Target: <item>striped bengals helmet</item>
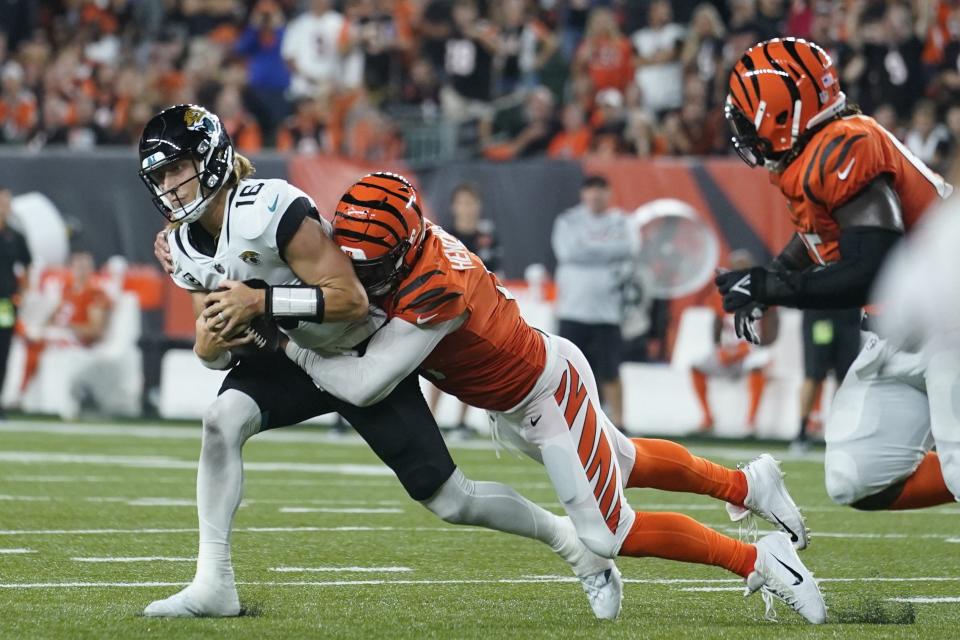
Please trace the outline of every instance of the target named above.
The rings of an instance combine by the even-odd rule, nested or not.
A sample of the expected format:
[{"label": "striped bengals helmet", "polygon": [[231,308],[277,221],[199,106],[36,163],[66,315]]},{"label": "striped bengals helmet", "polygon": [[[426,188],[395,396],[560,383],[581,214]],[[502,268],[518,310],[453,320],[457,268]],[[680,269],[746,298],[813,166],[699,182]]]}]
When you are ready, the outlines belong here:
[{"label": "striped bengals helmet", "polygon": [[837,71],[829,55],[818,44],[795,38],[775,38],[760,43],[748,49],[731,71],[725,114],[733,133],[733,143],[741,158],[752,168],[761,164],[773,171],[781,171],[803,147],[811,131],[839,114],[846,105],[846,96],[840,89]]},{"label": "striped bengals helmet", "polygon": [[424,224],[417,191],[409,181],[400,175],[387,172],[377,172],[365,176],[351,186],[341,198],[337,206],[333,224],[333,239],[352,260],[358,278],[370,296],[382,296],[391,292],[409,271],[419,255],[424,236]]}]

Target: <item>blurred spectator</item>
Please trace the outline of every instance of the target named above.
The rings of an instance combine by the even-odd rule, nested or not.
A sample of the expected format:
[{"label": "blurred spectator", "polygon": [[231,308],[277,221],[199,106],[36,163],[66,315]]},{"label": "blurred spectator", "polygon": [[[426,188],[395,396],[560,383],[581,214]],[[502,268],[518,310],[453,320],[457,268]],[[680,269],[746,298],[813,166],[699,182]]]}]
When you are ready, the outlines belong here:
[{"label": "blurred spectator", "polygon": [[[715,293],[711,298],[715,312],[713,337],[715,348],[705,359],[693,365],[691,375],[694,388],[703,413],[703,418],[699,428],[700,433],[712,432],[715,421],[708,399],[708,382],[711,377],[738,379],[746,376],[748,380],[749,399],[746,426],[751,435],[755,432],[757,414],[766,382],[765,368],[769,363],[769,352],[763,347],[757,347],[737,337],[733,315],[724,312],[720,295]],[[776,308],[767,311],[761,320],[760,334],[766,342],[775,339],[779,328]],[[727,261],[729,269],[747,269],[757,263],[746,250],[732,251]]]},{"label": "blurred spectator", "polygon": [[295,97],[313,97],[329,91],[336,85],[340,71],[340,55],[338,46],[344,27],[344,17],[332,8],[332,0],[310,0],[310,9],[291,21],[283,35],[281,53],[291,72],[290,92]]},{"label": "blurred spectator", "polygon": [[223,126],[230,136],[237,150],[245,154],[252,154],[258,152],[262,147],[262,136],[260,128],[256,121],[244,108],[239,90],[231,86],[226,86],[220,92],[216,99],[214,110],[219,116]]},{"label": "blurred spectator", "polygon": [[888,103],[883,103],[874,110],[873,115],[874,119],[882,126],[902,140],[902,129],[899,124],[896,112],[893,106]]},{"label": "blurred spectator", "polygon": [[614,88],[608,88],[598,92],[596,99],[596,108],[591,118],[592,130],[592,136],[591,147],[593,152],[608,157],[624,151],[624,133],[626,126],[626,112],[624,106],[624,98],[620,91]]},{"label": "blurred spectator", "polygon": [[641,110],[634,110],[629,114],[626,128],[624,132],[624,149],[626,153],[640,157],[648,157],[668,153],[667,140],[663,134],[656,131],[652,118],[645,112]]},{"label": "blurred spectator", "polygon": [[421,54],[433,67],[438,72],[445,68],[446,48],[446,41],[453,33],[452,0],[427,0],[426,5],[423,9],[418,26],[420,36]]},{"label": "blurred spectator", "polygon": [[636,32],[631,38],[637,54],[635,62],[636,67],[635,82],[640,89],[643,107],[658,114],[680,107],[683,101],[682,88],[682,71],[681,53],[686,30],[681,26],[672,22],[671,4],[666,0],[655,0],[649,5],[648,16],[648,26]]},{"label": "blurred spectator", "polygon": [[27,88],[23,84],[24,73],[22,67],[14,61],[8,61],[0,70],[0,141],[14,143],[25,143],[33,132],[38,122],[37,103],[34,94]]},{"label": "blurred spectator", "polygon": [[363,84],[372,103],[377,105],[394,96],[399,92],[402,57],[412,46],[412,33],[408,18],[402,9],[404,5],[394,0],[349,0],[347,4],[345,28],[340,40],[340,52],[345,56],[349,53],[357,56],[362,69]]},{"label": "blurred spectator", "polygon": [[668,114],[663,120],[663,129],[670,154],[678,155],[709,155],[725,152],[727,144],[726,129],[722,114],[719,109],[707,110],[707,91],[703,82],[697,76],[691,76],[685,84],[684,101],[681,111]]},{"label": "blurred spectator", "polygon": [[[21,283],[26,280],[26,272],[31,262],[31,256],[23,235],[10,227],[9,222],[12,212],[12,195],[10,190],[0,187],[0,390],[2,390],[5,378],[9,350],[16,321],[17,294]],[[0,407],[0,420],[5,416],[1,407]]]},{"label": "blurred spectator", "polygon": [[409,74],[405,79],[401,91],[401,99],[405,104],[416,106],[422,119],[426,121],[434,120],[439,116],[440,94],[440,82],[435,68],[426,57],[419,57],[411,65]]},{"label": "blurred spectator", "polygon": [[938,150],[938,157],[946,159],[949,159],[950,166],[943,165],[941,173],[947,175],[951,170],[955,172],[960,168],[960,152],[960,110],[960,105],[952,105],[947,111],[945,119],[948,134],[948,138],[942,142]]},{"label": "blurred spectator", "polygon": [[784,0],[757,0],[757,15],[756,20],[760,28],[763,33],[777,36],[784,35],[784,9],[783,4]]},{"label": "blurred spectator", "polygon": [[596,377],[606,414],[617,428],[622,428],[622,388],[619,371],[621,359],[622,276],[629,263],[631,251],[626,215],[621,209],[611,206],[609,184],[603,176],[593,175],[586,178],[581,189],[581,200],[578,205],[560,214],[555,220],[552,235],[552,246],[557,262],[555,278],[557,289],[556,315],[559,321],[559,334],[577,345],[584,353]]},{"label": "blurred spectator", "polygon": [[495,27],[479,17],[476,0],[455,0],[452,9],[453,30],[450,38],[446,41],[445,58],[445,67],[448,83],[441,91],[441,103],[444,116],[455,122],[488,117],[492,114],[491,100],[493,95],[493,76],[495,56],[498,52],[499,40]]},{"label": "blurred spectator", "polygon": [[530,0],[505,0],[500,4],[499,39],[500,68],[498,94],[507,95],[518,89],[531,89],[539,83],[538,73],[558,49],[559,43],[556,37],[543,22],[535,18],[530,7]]},{"label": "blurred spectator", "polygon": [[[909,116],[913,102],[923,94],[923,67],[922,62],[923,42],[929,23],[927,12],[922,12],[915,17],[911,15],[909,8],[899,3],[891,3],[882,14],[874,8],[883,9],[878,5],[871,5],[861,13],[854,11],[853,19],[856,27],[851,35],[854,39],[854,48],[857,52],[851,62],[851,68],[844,78],[856,81],[855,85],[844,85],[857,92],[855,96],[861,107],[868,113],[884,102],[890,102],[901,119]],[[924,7],[929,3],[921,2],[919,6]]]},{"label": "blurred spectator", "polygon": [[75,346],[90,347],[99,342],[106,332],[112,302],[95,277],[95,264],[92,254],[87,251],[74,249],[70,257],[70,274],[64,285],[59,305],[36,336],[27,336],[27,357],[22,389],[26,389],[36,373],[44,349]]},{"label": "blurred spectator", "polygon": [[283,152],[295,152],[301,154],[315,154],[319,153],[332,154],[339,148],[338,140],[328,125],[329,101],[319,98],[301,98],[296,102],[293,115],[289,116],[282,124],[277,135],[277,150]]},{"label": "blurred spectator", "polygon": [[545,154],[551,142],[560,129],[555,112],[555,103],[552,93],[544,87],[538,87],[528,94],[523,108],[523,119],[516,128],[507,132],[509,139],[505,142],[488,145],[484,151],[485,158],[492,160],[508,160]]},{"label": "blurred spectator", "polygon": [[592,134],[591,129],[587,125],[583,111],[578,103],[569,103],[562,111],[562,130],[555,135],[550,142],[547,153],[550,158],[576,159],[584,155],[589,151]]},{"label": "blurred spectator", "polygon": [[597,8],[592,11],[587,25],[585,36],[576,51],[573,64],[574,74],[585,74],[591,79],[593,92],[608,88],[614,88],[623,92],[632,79],[633,73],[632,48],[630,42],[620,31],[612,11],[605,8]]},{"label": "blurred spectator", "polygon": [[[703,80],[708,86],[712,86],[715,79],[724,76],[723,59],[724,35],[724,25],[715,6],[704,2],[696,7],[681,53],[681,61],[686,72],[695,74]],[[725,85],[725,76],[722,81]]]},{"label": "blurred spectator", "polygon": [[284,15],[279,5],[272,0],[259,0],[251,12],[249,21],[235,47],[236,52],[248,59],[248,95],[251,108],[264,127],[267,137],[272,139],[276,126],[285,118],[289,111],[285,93],[290,83],[290,77],[287,66],[281,54],[281,46],[284,36]]},{"label": "blurred spectator", "polygon": [[793,450],[805,451],[809,446],[809,433],[822,424],[819,416],[814,414],[819,408],[823,383],[828,373],[833,371],[837,384],[843,380],[860,350],[861,310],[857,308],[842,310],[804,310],[803,317],[804,379],[800,394],[800,408],[801,420],[799,430],[793,445]]},{"label": "blurred spectator", "polygon": [[[460,240],[469,251],[480,257],[487,269],[492,272],[498,272],[500,264],[500,249],[492,220],[482,217],[482,198],[480,190],[474,183],[462,183],[456,186],[451,197],[450,208],[452,223],[449,232]],[[454,427],[463,435],[471,431],[464,421],[469,408],[466,404],[460,403],[458,421]],[[440,396],[439,388],[432,387],[429,400],[432,412],[436,415]]]},{"label": "blurred spectator", "polygon": [[906,145],[920,160],[936,169],[940,169],[943,159],[939,154],[943,144],[949,141],[950,133],[946,126],[937,122],[937,111],[935,103],[929,100],[921,100],[914,107],[910,127],[907,131],[904,141]]},{"label": "blurred spectator", "polygon": [[29,37],[37,23],[38,3],[33,0],[4,0],[3,11],[0,11],[0,36],[5,42],[5,48],[15,52],[22,41]]}]

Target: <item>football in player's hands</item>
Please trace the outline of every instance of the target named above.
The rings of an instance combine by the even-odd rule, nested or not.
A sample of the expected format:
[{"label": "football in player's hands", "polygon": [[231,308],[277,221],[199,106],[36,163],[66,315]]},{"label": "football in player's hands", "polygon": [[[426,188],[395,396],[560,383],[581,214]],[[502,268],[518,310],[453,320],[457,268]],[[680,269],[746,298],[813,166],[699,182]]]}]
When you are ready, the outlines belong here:
[{"label": "football in player's hands", "polygon": [[[223,339],[230,340],[246,335],[251,335],[252,340],[247,344],[236,347],[231,350],[236,356],[251,355],[258,353],[276,351],[279,347],[279,339],[280,335],[279,328],[274,320],[264,315],[253,317],[249,322],[241,324],[233,329],[229,335],[225,335]],[[253,280],[243,281],[246,286],[256,289],[260,289],[268,287],[263,280]],[[226,288],[220,288],[216,290],[225,292]],[[208,308],[213,303],[207,303]],[[216,331],[220,327],[215,327]]]}]

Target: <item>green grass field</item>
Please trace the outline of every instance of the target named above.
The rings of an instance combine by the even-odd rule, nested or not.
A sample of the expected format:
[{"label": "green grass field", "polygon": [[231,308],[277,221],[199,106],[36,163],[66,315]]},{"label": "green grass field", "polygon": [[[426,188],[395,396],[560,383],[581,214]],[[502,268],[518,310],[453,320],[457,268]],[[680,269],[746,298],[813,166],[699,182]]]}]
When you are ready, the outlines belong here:
[{"label": "green grass field", "polygon": [[[829,624],[815,629],[778,604],[780,623],[765,622],[761,597],[742,598],[738,579],[720,569],[645,559],[619,560],[626,582],[623,612],[616,623],[598,623],[566,565],[538,543],[478,529],[448,526],[408,499],[396,480],[357,439],[328,437],[324,430],[286,430],[257,437],[246,446],[246,501],[237,514],[233,548],[240,598],[248,614],[237,619],[155,620],[138,615],[149,601],[171,594],[193,576],[197,532],[193,496],[200,427],[11,422],[0,424],[0,638],[27,638],[347,638],[753,638],[822,637],[960,638],[960,508],[952,506],[919,512],[863,514],[831,505],[823,490],[822,461],[818,455],[784,461],[789,486],[806,514],[814,539],[802,557],[818,575],[830,610]],[[559,510],[542,468],[507,452],[498,458],[485,441],[453,448],[454,457],[472,478],[503,480],[548,508]],[[681,511],[735,535],[720,503],[697,496],[631,490],[628,497],[637,509]],[[692,445],[696,452],[732,466],[760,452],[740,445]]]}]

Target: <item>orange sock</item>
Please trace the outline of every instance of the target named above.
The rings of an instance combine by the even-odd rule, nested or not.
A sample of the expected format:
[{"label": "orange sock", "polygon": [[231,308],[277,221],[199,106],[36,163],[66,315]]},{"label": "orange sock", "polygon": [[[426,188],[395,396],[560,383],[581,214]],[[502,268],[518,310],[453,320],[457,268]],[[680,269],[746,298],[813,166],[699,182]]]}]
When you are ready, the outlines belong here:
[{"label": "orange sock", "polygon": [[757,413],[762,395],[766,382],[766,378],[762,370],[755,370],[750,372],[748,377],[749,397],[748,424],[752,431],[754,427]]},{"label": "orange sock", "polygon": [[652,488],[662,490],[708,495],[741,506],[747,494],[746,477],[742,471],[727,468],[692,454],[683,446],[668,440],[636,438],[632,439],[636,452],[636,459],[628,480],[628,488]]},{"label": "orange sock", "polygon": [[707,391],[707,378],[704,373],[693,368],[691,371],[693,386],[701,406],[704,417],[704,425],[713,424],[714,420],[709,405]]},{"label": "orange sock", "polygon": [[955,502],[955,497],[948,489],[944,481],[938,457],[935,452],[929,452],[924,458],[916,470],[907,480],[901,493],[890,507],[890,510],[898,510],[924,508]]},{"label": "orange sock", "polygon": [[636,557],[654,557],[672,560],[719,566],[746,578],[753,571],[757,553],[755,547],[723,535],[702,525],[686,515],[670,513],[637,512],[635,521],[620,550],[620,555]]}]

